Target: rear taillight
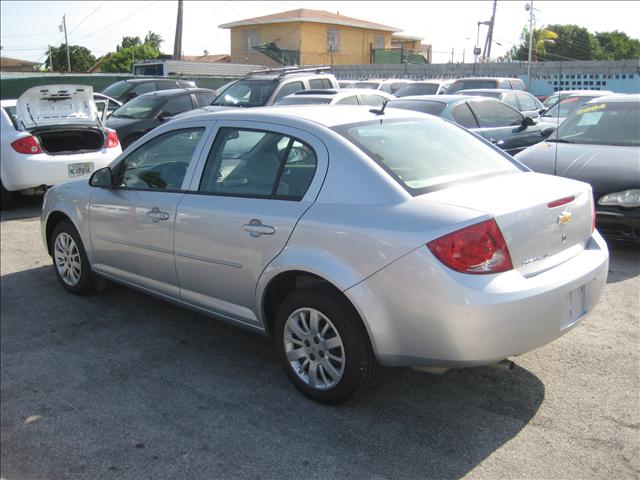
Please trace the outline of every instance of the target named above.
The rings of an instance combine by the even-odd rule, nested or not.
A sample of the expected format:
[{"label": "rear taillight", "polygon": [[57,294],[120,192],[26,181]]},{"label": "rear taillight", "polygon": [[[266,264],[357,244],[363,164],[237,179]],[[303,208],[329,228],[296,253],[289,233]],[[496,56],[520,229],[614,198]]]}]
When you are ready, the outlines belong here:
[{"label": "rear taillight", "polygon": [[509,252],[505,241],[497,224],[493,218],[486,221],[464,228],[429,242],[427,246],[434,255],[444,264],[455,271],[473,274],[487,274],[507,271],[513,268]]},{"label": "rear taillight", "polygon": [[44,153],[38,141],[35,137],[30,135],[30,136],[23,137],[11,143],[11,147],[17,152],[23,154],[37,154]]},{"label": "rear taillight", "polygon": [[106,148],[113,148],[118,146],[119,144],[119,139],[116,131],[111,129],[107,129],[107,137],[105,141],[104,146]]}]

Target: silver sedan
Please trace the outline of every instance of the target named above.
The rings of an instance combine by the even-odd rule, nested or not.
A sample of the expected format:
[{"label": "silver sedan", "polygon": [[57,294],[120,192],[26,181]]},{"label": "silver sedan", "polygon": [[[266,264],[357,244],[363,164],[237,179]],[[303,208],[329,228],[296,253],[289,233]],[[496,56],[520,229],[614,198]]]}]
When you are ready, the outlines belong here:
[{"label": "silver sedan", "polygon": [[319,109],[312,106],[268,108],[200,114],[166,123],[136,142],[108,167],[95,172],[89,181],[76,181],[53,187],[46,195],[42,215],[42,235],[62,286],[72,294],[90,294],[108,279],[274,338],[278,358],[295,387],[316,401],[333,404],[346,401],[374,379],[379,366],[408,366],[425,369],[488,365],[539,347],[571,330],[594,308],[606,281],[609,251],[593,225],[593,197],[588,183],[534,173],[482,139],[442,119],[409,111],[340,106]]}]

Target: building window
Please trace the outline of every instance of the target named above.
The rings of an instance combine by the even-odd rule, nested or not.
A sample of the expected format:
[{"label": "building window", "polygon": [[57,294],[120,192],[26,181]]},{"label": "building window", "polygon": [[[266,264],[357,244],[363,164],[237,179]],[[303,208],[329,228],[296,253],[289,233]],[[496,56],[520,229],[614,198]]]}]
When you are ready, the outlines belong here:
[{"label": "building window", "polygon": [[252,48],[260,44],[260,34],[259,30],[246,30],[242,33],[244,33],[244,49],[248,52],[252,50]]},{"label": "building window", "polygon": [[383,34],[376,34],[375,37],[375,49],[384,49],[385,45],[385,39]]},{"label": "building window", "polygon": [[327,52],[340,52],[340,31],[336,29],[327,29]]}]

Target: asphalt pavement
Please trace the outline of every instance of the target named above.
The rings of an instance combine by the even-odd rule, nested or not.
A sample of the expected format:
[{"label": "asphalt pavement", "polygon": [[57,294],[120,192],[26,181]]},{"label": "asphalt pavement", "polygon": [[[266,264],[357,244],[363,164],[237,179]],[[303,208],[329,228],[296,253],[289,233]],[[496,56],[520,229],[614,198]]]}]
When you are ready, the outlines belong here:
[{"label": "asphalt pavement", "polygon": [[304,398],[292,387],[275,359],[270,340],[120,286],[90,297],[75,297],[65,292],[56,279],[40,237],[37,198],[1,215],[0,324],[1,423],[0,474],[3,480],[44,479],[379,479],[474,478],[579,479],[604,478],[629,479],[640,477],[640,300],[640,249],[612,245],[609,279],[602,299],[589,318],[570,333],[543,348],[514,359],[518,367],[511,373],[485,368],[453,370],[437,377],[404,369],[385,369],[378,384],[352,403],[338,407],[322,406]]}]

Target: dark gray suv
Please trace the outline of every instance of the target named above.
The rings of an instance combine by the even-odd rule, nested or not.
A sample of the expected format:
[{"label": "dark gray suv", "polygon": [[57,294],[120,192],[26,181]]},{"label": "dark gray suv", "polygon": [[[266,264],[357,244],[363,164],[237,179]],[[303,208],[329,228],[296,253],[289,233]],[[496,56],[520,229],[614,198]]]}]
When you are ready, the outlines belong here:
[{"label": "dark gray suv", "polygon": [[134,98],[140,95],[151,92],[161,90],[166,90],[178,88],[193,88],[198,87],[194,81],[186,80],[177,80],[165,78],[139,78],[135,79],[128,79],[119,81],[111,85],[102,91],[102,93],[119,101],[125,103]]}]

